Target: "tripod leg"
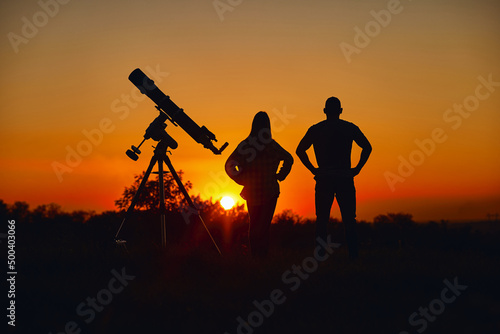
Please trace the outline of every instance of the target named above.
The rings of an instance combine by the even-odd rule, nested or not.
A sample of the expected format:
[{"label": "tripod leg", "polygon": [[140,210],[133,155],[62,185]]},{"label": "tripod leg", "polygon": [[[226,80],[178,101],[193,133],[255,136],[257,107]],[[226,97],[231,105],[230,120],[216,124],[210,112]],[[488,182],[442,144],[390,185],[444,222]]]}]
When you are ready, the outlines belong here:
[{"label": "tripod leg", "polygon": [[162,156],[158,160],[159,183],[160,191],[160,202],[159,206],[161,219],[160,218],[161,228],[161,236],[162,248],[166,248],[166,242],[167,244],[166,235],[166,227],[165,216],[166,212],[165,197],[165,188],[163,175],[164,175]]},{"label": "tripod leg", "polygon": [[199,211],[193,202],[179,177],[174,168],[168,156],[165,154],[162,158],[168,167],[171,173],[188,203],[198,214],[198,216],[208,234],[217,250],[220,255],[222,255],[222,254],[217,244],[212,236],[199,212]]},{"label": "tripod leg", "polygon": [[132,212],[134,209],[135,205],[136,205],[140,195],[143,190],[148,179],[154,166],[158,160],[159,159],[155,156],[154,155],[151,159],[150,163],[146,172],[136,193],[133,198],[129,207],[126,212],[125,216],[121,223],[119,228],[115,236],[115,240],[117,239],[120,232],[126,220]]}]

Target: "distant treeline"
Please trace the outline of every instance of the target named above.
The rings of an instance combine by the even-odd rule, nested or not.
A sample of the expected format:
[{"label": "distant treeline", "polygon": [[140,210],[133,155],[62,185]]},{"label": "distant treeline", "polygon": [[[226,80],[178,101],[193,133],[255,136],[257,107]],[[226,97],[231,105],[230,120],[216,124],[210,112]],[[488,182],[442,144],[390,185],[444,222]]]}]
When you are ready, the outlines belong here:
[{"label": "distant treeline", "polygon": [[[19,248],[73,252],[101,252],[116,248],[114,238],[120,224],[125,216],[125,211],[110,211],[99,213],[84,211],[64,212],[58,204],[41,205],[31,210],[27,203],[19,202],[9,205],[0,199],[0,215],[4,221],[15,220]],[[480,222],[468,224],[457,224],[444,221],[438,222],[416,223],[410,213],[389,213],[375,217],[372,222],[358,221],[359,241],[362,249],[391,248],[396,250],[403,248],[411,249],[474,250],[500,254],[500,228],[496,222]],[[218,202],[198,200],[197,204],[201,209],[201,215],[218,243],[225,251],[246,252],[248,248],[247,242],[248,216],[242,204],[226,212]],[[271,230],[271,241],[274,248],[303,249],[314,246],[314,220],[305,219],[288,209],[275,215]],[[128,248],[144,250],[159,248],[161,238],[160,233],[160,216],[157,209],[135,211],[126,221],[118,238],[127,240]],[[180,208],[166,213],[168,243],[189,248],[213,248],[207,234],[197,216]],[[343,223],[336,219],[332,219],[329,228],[335,242],[344,243]]]}]

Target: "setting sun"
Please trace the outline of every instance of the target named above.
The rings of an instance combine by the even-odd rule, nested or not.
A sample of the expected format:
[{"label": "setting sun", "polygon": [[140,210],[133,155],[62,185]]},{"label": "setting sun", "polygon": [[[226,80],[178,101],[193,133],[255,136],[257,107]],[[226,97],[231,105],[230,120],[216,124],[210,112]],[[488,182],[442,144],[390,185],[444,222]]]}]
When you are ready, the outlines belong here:
[{"label": "setting sun", "polygon": [[220,201],[221,206],[226,210],[229,210],[234,206],[235,202],[233,198],[229,196],[224,196]]}]

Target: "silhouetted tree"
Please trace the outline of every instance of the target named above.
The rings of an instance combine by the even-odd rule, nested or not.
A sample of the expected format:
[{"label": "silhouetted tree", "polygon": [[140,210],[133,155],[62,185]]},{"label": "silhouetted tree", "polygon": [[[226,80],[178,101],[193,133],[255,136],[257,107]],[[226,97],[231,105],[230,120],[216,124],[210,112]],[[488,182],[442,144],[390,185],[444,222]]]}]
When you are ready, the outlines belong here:
[{"label": "silhouetted tree", "polygon": [[285,225],[289,225],[291,226],[295,224],[299,224],[303,221],[302,217],[292,211],[293,210],[288,209],[287,210],[283,210],[282,212],[275,215],[273,221],[275,223]]},{"label": "silhouetted tree", "polygon": [[45,204],[37,206],[32,212],[33,217],[52,219],[56,218],[58,216],[63,214],[62,208],[59,204],[53,203],[49,203],[51,204]]},{"label": "silhouetted tree", "polygon": [[16,201],[14,204],[9,207],[10,215],[13,219],[20,221],[18,222],[26,221],[29,217],[30,212],[29,209],[29,205],[27,202],[21,201]]},{"label": "silhouetted tree", "polygon": [[400,213],[389,213],[386,215],[379,215],[374,218],[374,223],[378,224],[385,223],[394,223],[398,225],[399,226],[409,226],[413,224],[414,223],[412,214]]},{"label": "silhouetted tree", "polygon": [[85,223],[89,221],[90,219],[91,218],[96,215],[96,212],[92,210],[90,211],[81,210],[77,210],[70,213],[71,216],[73,221],[76,222],[81,223]]},{"label": "silhouetted tree", "polygon": [[3,221],[8,217],[9,211],[8,206],[4,201],[0,199],[0,217],[2,220]]},{"label": "silhouetted tree", "polygon": [[[158,175],[153,179],[148,179],[134,209],[143,210],[150,210],[158,208],[160,199],[159,190]],[[179,211],[185,201],[184,197],[175,180],[171,174],[167,172],[164,173],[165,197],[166,210],[171,211]],[[130,205],[133,198],[136,193],[145,174],[143,171],[141,174],[134,177],[134,182],[130,187],[126,187],[120,199],[115,201],[115,205],[120,210],[127,209]],[[185,188],[189,191],[192,187],[191,181],[183,183]],[[178,171],[179,178],[182,180],[183,173],[182,171]]]}]

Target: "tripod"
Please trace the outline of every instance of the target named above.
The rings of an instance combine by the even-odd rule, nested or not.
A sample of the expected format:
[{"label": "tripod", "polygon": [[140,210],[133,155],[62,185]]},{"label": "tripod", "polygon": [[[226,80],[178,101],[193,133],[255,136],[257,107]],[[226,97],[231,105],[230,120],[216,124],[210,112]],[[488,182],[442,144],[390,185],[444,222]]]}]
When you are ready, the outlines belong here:
[{"label": "tripod", "polygon": [[158,142],[148,168],[135,195],[134,196],[122,222],[115,236],[116,243],[123,243],[124,241],[118,239],[118,236],[125,222],[134,209],[135,205],[136,205],[141,193],[144,189],[147,181],[155,164],[158,163],[158,168],[160,192],[161,240],[162,244],[162,248],[166,248],[167,241],[166,236],[166,223],[165,216],[166,212],[165,197],[165,187],[163,177],[164,173],[163,166],[164,162],[167,166],[171,174],[174,178],[178,186],[188,203],[190,207],[198,216],[219,254],[222,255],[220,249],[212,236],[199,212],[181,181],[166,153],[169,146],[168,140],[163,139]]}]

